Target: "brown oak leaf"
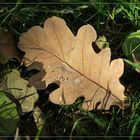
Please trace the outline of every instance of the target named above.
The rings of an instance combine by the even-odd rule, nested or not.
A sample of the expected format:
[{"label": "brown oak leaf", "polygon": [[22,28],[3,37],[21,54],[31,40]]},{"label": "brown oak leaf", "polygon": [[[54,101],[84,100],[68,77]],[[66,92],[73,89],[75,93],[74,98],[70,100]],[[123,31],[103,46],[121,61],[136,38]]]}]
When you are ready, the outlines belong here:
[{"label": "brown oak leaf", "polygon": [[16,50],[14,42],[12,37],[8,30],[4,28],[0,28],[0,64],[4,64],[7,63],[8,59],[11,58],[17,58],[20,62],[20,57]]},{"label": "brown oak leaf", "polygon": [[28,69],[36,69],[40,71],[40,72],[30,78],[29,81],[30,85],[34,85],[38,89],[44,89],[51,83],[59,83],[59,88],[52,92],[49,97],[50,101],[56,104],[66,104],[68,105],[74,103],[77,98],[83,96],[85,99],[81,107],[86,110],[92,110],[96,108],[99,109],[108,110],[111,105],[119,105],[123,110],[124,102],[126,97],[124,94],[124,86],[120,83],[119,79],[123,73],[124,65],[123,60],[120,58],[114,60],[110,62],[111,53],[110,48],[106,48],[102,50],[97,54],[92,47],[92,43],[96,41],[96,32],[91,25],[85,25],[81,27],[78,31],[77,35],[75,37],[67,26],[64,20],[58,17],[54,16],[46,20],[44,24],[44,28],[39,26],[35,26],[30,29],[25,33],[20,36],[19,48],[25,52],[24,61]]}]

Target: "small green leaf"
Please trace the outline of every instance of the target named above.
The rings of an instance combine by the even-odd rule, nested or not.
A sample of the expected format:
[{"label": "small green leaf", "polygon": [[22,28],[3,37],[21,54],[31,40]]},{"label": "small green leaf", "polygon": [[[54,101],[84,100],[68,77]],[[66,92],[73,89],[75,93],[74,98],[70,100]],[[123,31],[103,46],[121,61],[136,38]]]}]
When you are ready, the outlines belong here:
[{"label": "small green leaf", "polygon": [[16,108],[16,104],[11,100],[10,101],[9,97],[7,97],[5,93],[0,91],[0,135],[9,135],[13,134],[16,129],[17,125],[19,121],[19,116]]},{"label": "small green leaf", "polygon": [[129,57],[133,55],[131,54],[133,54],[136,60],[140,62],[140,30],[137,31],[132,33],[127,36],[123,44],[122,43],[122,48],[125,55]]},{"label": "small green leaf", "polygon": [[103,34],[102,36],[98,36],[100,37],[96,40],[96,44],[101,50],[105,48],[109,47],[109,43],[108,43],[106,38]]}]

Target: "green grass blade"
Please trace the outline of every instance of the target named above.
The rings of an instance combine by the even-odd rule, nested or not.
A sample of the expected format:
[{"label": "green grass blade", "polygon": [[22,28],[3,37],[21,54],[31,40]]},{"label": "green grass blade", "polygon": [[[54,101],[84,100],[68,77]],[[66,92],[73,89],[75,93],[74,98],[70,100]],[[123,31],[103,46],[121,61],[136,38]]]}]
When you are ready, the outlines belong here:
[{"label": "green grass blade", "polygon": [[125,59],[123,59],[126,63],[133,67],[133,68],[140,69],[140,66],[134,63],[129,60]]}]

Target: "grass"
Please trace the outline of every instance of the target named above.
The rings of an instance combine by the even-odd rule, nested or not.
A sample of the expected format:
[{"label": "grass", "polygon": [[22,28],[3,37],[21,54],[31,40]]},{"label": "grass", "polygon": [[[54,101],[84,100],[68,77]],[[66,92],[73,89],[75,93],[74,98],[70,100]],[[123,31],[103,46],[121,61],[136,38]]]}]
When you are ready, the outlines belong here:
[{"label": "grass", "polygon": [[[12,4],[8,4],[6,0],[3,0],[4,4],[2,2],[0,5],[0,26],[7,28],[12,34],[14,38],[17,45],[19,35],[24,32],[31,27],[35,25],[43,26],[44,21],[49,17],[55,15],[64,18],[68,24],[68,25],[75,35],[79,27],[87,23],[93,25],[99,35],[105,35],[112,51],[112,58],[117,58],[121,57],[127,59],[122,50],[121,46],[127,34],[136,31],[140,26],[140,7],[138,0],[130,0],[126,2],[125,0],[113,0],[109,3],[104,0],[95,1],[91,0],[87,1],[88,2],[75,0],[75,1],[70,0],[66,1],[65,0],[61,0],[54,5],[55,1],[48,1],[48,3],[43,4],[43,0],[39,0],[40,4],[36,3],[30,4],[26,0],[15,2],[14,0]],[[42,128],[41,136],[69,136],[70,139],[77,139],[71,136],[82,136],[81,139],[85,136],[94,136],[94,138],[99,136],[103,139],[112,139],[117,136],[127,136],[126,139],[133,139],[137,136],[140,136],[140,81],[139,83],[140,75],[135,70],[126,63],[125,64],[125,70],[123,75],[121,79],[122,84],[126,86],[126,94],[128,98],[125,109],[122,112],[117,106],[112,106],[108,112],[104,112],[95,110],[88,112],[81,110],[81,103],[83,99],[78,99],[73,105],[67,106],[58,106],[48,102],[48,94],[58,86],[52,84],[47,90],[43,91],[39,91],[40,98],[37,104],[45,115],[46,122]],[[33,118],[32,112],[21,116],[19,126],[19,134],[22,136],[26,135],[33,136],[37,135],[37,129],[35,126]],[[8,64],[0,65],[0,75],[1,77],[7,73],[11,69],[17,67],[25,77],[25,68],[19,64],[16,60],[9,60]],[[37,138],[35,139],[39,139],[39,138],[40,131]]]}]

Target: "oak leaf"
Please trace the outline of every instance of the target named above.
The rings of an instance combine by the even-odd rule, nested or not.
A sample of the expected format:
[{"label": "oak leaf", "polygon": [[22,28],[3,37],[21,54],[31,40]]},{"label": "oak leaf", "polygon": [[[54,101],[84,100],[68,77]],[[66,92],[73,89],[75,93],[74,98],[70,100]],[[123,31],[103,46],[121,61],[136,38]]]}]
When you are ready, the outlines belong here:
[{"label": "oak leaf", "polygon": [[17,52],[14,42],[14,41],[10,33],[7,29],[3,28],[0,28],[0,64],[4,64],[8,62],[9,58],[15,58],[19,61],[20,61],[20,57],[18,53]]},{"label": "oak leaf", "polygon": [[33,76],[29,80],[29,84],[34,86],[38,89],[44,89],[51,83],[59,83],[59,88],[52,92],[49,97],[50,101],[56,104],[66,104],[68,105],[74,103],[77,98],[83,96],[85,99],[81,107],[86,110],[100,109],[107,110],[109,109],[111,105],[118,105],[123,109],[125,97],[124,92],[124,86],[120,83],[119,79],[123,73],[124,65],[123,60],[119,58],[114,60],[110,62],[111,53],[110,48],[105,48],[97,54],[92,47],[92,43],[96,41],[96,32],[91,25],[85,25],[81,27],[78,31],[77,35],[75,37],[67,26],[64,20],[58,17],[53,17],[47,19],[44,24],[44,28],[39,26],[35,26],[30,29],[25,33],[20,36],[19,48],[25,52],[24,61],[29,70],[32,69],[36,69],[40,71],[39,73]]}]

